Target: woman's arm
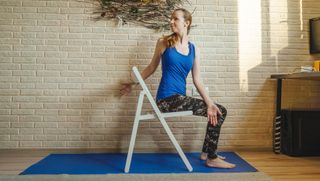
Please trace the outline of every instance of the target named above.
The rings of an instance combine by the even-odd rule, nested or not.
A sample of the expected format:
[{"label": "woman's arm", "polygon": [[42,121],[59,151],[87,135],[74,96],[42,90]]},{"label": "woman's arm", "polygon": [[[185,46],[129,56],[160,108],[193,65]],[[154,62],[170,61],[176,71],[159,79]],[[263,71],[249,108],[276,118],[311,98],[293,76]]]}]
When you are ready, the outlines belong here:
[{"label": "woman's arm", "polygon": [[208,117],[208,121],[212,122],[211,123],[211,124],[216,125],[217,123],[217,117],[221,115],[221,113],[218,107],[213,103],[205,89],[201,81],[200,76],[200,66],[199,51],[196,47],[196,51],[195,58],[192,70],[192,74],[193,82],[198,91],[200,95],[203,99],[207,105],[208,109],[207,111]]},{"label": "woman's arm", "polygon": [[199,51],[196,47],[196,54],[192,70],[192,74],[193,82],[198,91],[200,95],[206,103],[208,107],[209,106],[213,104],[213,103],[209,96],[208,95],[201,81],[200,76],[200,64],[199,55]]},{"label": "woman's arm", "polygon": [[149,65],[142,71],[141,75],[144,80],[145,80],[154,73],[158,66],[160,62],[161,58],[161,56],[165,48],[164,40],[162,39],[158,39],[154,53],[153,57]]},{"label": "woman's arm", "polygon": [[[158,66],[160,62],[162,53],[165,49],[165,45],[163,41],[163,39],[158,39],[154,53],[153,57],[149,65],[142,71],[141,75],[143,79],[144,80],[154,73]],[[122,84],[122,88],[121,86],[120,93],[121,95],[125,95],[129,94],[132,90],[132,85],[136,84],[136,81],[133,81],[134,76],[131,73],[131,79],[130,77],[131,82],[123,83]]]}]

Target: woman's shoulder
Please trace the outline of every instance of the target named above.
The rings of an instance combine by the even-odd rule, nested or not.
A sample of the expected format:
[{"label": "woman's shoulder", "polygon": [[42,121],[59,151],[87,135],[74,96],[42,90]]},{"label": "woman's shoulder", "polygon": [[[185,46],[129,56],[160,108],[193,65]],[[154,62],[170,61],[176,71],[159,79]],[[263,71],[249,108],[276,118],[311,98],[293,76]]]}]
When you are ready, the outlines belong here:
[{"label": "woman's shoulder", "polygon": [[157,44],[161,46],[165,46],[166,44],[166,39],[164,37],[160,37],[159,39],[158,37]]},{"label": "woman's shoulder", "polygon": [[190,46],[194,48],[195,51],[199,51],[196,49],[198,49],[194,42],[190,41],[189,42]]},{"label": "woman's shoulder", "polygon": [[161,37],[157,40],[157,45],[156,46],[158,50],[160,53],[161,54],[165,51],[166,47],[166,42],[165,38]]},{"label": "woman's shoulder", "polygon": [[192,47],[196,56],[199,55],[199,49],[197,47],[194,42],[190,41],[189,42],[190,46]]},{"label": "woman's shoulder", "polygon": [[194,47],[196,47],[194,42],[193,41],[189,41],[189,44]]}]

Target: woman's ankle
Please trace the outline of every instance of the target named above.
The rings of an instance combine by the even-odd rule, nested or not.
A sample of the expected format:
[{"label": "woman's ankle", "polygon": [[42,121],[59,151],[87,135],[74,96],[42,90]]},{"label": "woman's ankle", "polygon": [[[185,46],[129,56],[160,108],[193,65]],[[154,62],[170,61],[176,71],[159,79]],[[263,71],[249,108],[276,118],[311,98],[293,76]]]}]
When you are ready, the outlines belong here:
[{"label": "woman's ankle", "polygon": [[200,159],[203,160],[207,160],[208,157],[207,156],[208,154],[204,152],[202,152],[200,156]]}]

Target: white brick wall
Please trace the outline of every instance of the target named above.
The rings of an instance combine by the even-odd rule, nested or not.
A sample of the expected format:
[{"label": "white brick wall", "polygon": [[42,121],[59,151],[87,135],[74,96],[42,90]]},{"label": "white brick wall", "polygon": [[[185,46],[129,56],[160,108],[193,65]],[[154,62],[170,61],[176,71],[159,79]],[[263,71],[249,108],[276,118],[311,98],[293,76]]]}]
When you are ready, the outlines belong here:
[{"label": "white brick wall", "polygon": [[[97,22],[91,20],[94,4],[70,0],[63,1],[57,0],[44,1],[32,0],[0,0],[0,149],[17,148],[102,148],[125,151],[128,146],[139,89],[134,90],[129,96],[120,98],[118,94],[120,82],[128,78],[131,65],[137,65],[141,71],[150,61],[157,38],[167,32],[157,32],[130,24],[118,28],[115,22],[102,20]],[[220,148],[248,147],[271,148],[272,140],[272,127],[275,105],[275,81],[268,79],[272,73],[290,72],[301,65],[310,65],[315,56],[310,56],[308,52],[308,18],[320,16],[320,2],[316,0],[302,1],[302,21],[300,21],[300,0],[261,0],[261,13],[248,18],[246,22],[253,28],[259,27],[260,36],[254,38],[261,47],[261,52],[251,51],[249,44],[239,42],[243,39],[239,31],[241,15],[239,11],[240,3],[250,3],[249,0],[240,1],[234,0],[191,0],[192,6],[186,5],[189,10],[196,8],[193,15],[195,27],[191,31],[192,41],[201,49],[202,80],[209,89],[210,96],[216,101],[228,108],[228,117],[221,131]],[[284,85],[284,100],[283,107],[292,108],[319,108],[319,82],[305,81],[286,81]],[[181,145],[187,150],[200,151],[204,136],[206,119],[198,117],[170,118],[169,124]],[[136,146],[136,150],[174,150],[158,121],[142,122]],[[245,84],[240,82],[240,56],[246,61],[242,68],[247,68],[248,82],[246,91],[241,90]],[[160,69],[146,81],[154,94],[158,86],[160,73]],[[252,67],[248,62],[256,62],[256,56],[261,56],[261,62]],[[191,93],[191,77],[189,77],[188,93]],[[241,55],[241,50],[248,50],[249,54]],[[248,7],[247,11],[254,13],[253,9]],[[150,106],[145,106],[145,110],[150,110]]]}]

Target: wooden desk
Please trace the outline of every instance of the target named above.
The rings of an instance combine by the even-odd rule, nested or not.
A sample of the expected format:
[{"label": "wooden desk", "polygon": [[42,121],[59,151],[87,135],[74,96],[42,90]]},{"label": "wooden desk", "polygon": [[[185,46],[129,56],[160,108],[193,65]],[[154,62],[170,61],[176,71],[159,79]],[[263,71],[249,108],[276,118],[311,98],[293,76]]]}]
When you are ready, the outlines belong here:
[{"label": "wooden desk", "polygon": [[276,106],[276,113],[274,122],[273,127],[273,151],[276,153],[280,153],[280,152],[281,144],[280,146],[281,141],[281,137],[280,133],[281,129],[281,107],[282,87],[282,80],[285,79],[294,79],[313,80],[320,80],[320,72],[300,72],[302,73],[282,74],[273,74],[271,75],[271,79],[277,79],[277,87]]},{"label": "wooden desk", "polygon": [[272,74],[271,77],[273,79],[297,79],[314,80],[320,80],[320,72],[302,72],[300,73],[284,74]]}]

